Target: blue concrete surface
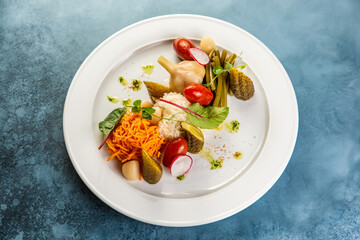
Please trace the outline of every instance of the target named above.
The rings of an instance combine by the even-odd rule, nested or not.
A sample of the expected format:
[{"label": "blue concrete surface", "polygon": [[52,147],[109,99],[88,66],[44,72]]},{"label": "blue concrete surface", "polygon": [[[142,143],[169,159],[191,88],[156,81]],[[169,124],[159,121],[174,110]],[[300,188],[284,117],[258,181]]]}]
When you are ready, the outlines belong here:
[{"label": "blue concrete surface", "polygon": [[[42,0],[22,1],[1,0],[0,5],[0,137],[1,141],[0,196],[0,239],[203,239],[360,239],[360,24],[360,4],[359,0],[329,1],[288,1],[284,0],[226,1],[136,1],[132,4],[128,1],[119,0],[93,1],[46,1]],[[269,47],[283,64],[293,83],[299,104],[300,124],[297,144],[289,165],[274,187],[257,202],[242,212],[218,222],[196,227],[180,228],[169,228],[150,225],[129,218],[113,210],[92,194],[79,178],[70,161],[65,148],[62,130],[62,114],[64,102],[69,85],[79,66],[91,51],[106,38],[123,27],[143,19],[169,13],[188,13],[212,16],[232,23],[252,33]]]}]

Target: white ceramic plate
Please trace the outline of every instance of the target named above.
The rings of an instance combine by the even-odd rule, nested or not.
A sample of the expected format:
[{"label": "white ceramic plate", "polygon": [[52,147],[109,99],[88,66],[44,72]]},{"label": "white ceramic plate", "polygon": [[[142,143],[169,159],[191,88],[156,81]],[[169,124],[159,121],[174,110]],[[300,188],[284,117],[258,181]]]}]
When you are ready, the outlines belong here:
[{"label": "white ceramic plate", "polygon": [[[67,95],[64,110],[63,124],[66,146],[74,167],[87,186],[103,201],[116,210],[130,217],[153,224],[167,226],[193,226],[212,222],[225,218],[246,208],[262,196],[278,179],[289,161],[296,141],[298,125],[298,110],[295,94],[289,78],[281,64],[266,46],[250,34],[238,27],[217,19],[194,15],[167,15],[138,22],[114,34],[97,47],[82,64],[72,82]],[[204,34],[211,36],[219,48],[236,53],[242,52],[242,58],[249,66],[243,70],[253,80],[255,87],[255,95],[250,101],[241,101],[231,96],[228,101],[230,112],[226,122],[237,119],[240,123],[239,133],[230,133],[225,130],[205,130],[205,149],[211,149],[214,156],[223,158],[223,168],[210,171],[210,163],[199,155],[193,155],[194,165],[182,182],[171,176],[165,167],[163,177],[158,184],[150,185],[144,181],[128,182],[123,177],[117,160],[107,161],[108,153],[104,147],[100,152],[98,148],[102,140],[102,135],[98,129],[98,124],[112,110],[123,105],[110,103],[105,96],[109,94],[121,98],[149,100],[145,86],[141,91],[135,92],[127,87],[122,86],[118,81],[119,76],[125,77],[129,82],[134,78],[162,83],[168,79],[168,74],[156,61],[161,54],[174,62],[178,61],[172,49],[172,40],[180,36],[192,39],[197,45]],[[146,64],[155,64],[154,72],[150,75],[144,74],[140,66]],[[233,154],[238,151],[243,153],[243,159],[234,159]]]}]

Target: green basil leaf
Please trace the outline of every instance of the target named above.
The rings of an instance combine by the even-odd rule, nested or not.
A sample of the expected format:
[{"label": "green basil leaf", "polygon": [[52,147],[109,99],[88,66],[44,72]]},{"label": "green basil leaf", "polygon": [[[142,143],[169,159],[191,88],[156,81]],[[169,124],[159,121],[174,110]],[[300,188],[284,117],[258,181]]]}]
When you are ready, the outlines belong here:
[{"label": "green basil leaf", "polygon": [[188,109],[192,111],[204,117],[202,118],[192,113],[188,112],[188,119],[190,123],[200,128],[205,129],[213,129],[219,126],[227,117],[229,112],[229,108],[227,107],[204,107],[202,106],[198,103],[193,103]]},{"label": "green basil leaf", "polygon": [[124,115],[126,112],[126,108],[118,108],[114,110],[103,120],[103,121],[99,123],[99,130],[106,136],[110,134],[110,133],[113,129],[118,123]]}]

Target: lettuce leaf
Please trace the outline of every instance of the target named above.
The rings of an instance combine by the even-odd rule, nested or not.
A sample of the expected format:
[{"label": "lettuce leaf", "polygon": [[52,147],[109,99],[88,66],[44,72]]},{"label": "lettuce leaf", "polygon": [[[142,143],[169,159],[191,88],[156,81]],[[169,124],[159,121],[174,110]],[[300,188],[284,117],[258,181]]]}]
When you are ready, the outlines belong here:
[{"label": "lettuce leaf", "polygon": [[205,129],[213,129],[219,126],[227,117],[229,112],[229,108],[227,107],[211,107],[213,106],[205,107],[202,106],[198,103],[194,103],[189,107],[189,111],[190,110],[202,116],[202,117],[196,115],[190,112],[186,111],[188,114],[188,119],[190,123],[200,128]]},{"label": "lettuce leaf", "polygon": [[120,108],[118,108],[112,111],[103,121],[99,123],[99,130],[106,136],[108,136],[110,133],[119,122],[125,114],[126,112],[126,108],[124,107]]}]

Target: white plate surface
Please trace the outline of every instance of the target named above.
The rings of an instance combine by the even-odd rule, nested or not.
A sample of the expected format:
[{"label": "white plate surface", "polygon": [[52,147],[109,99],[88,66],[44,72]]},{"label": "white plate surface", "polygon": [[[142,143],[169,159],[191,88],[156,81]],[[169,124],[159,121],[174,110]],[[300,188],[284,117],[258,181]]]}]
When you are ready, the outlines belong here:
[{"label": "white plate surface", "polygon": [[[132,25],[114,34],[97,47],[82,64],[74,78],[69,89],[64,108],[63,126],[66,145],[69,155],[76,170],[87,186],[104,202],[118,211],[130,217],[153,224],[167,226],[194,226],[219,220],[243,210],[262,196],[278,179],[288,163],[296,141],[298,126],[298,110],[295,94],[289,78],[281,64],[268,48],[253,36],[238,27],[217,19],[195,15],[168,15],[145,20]],[[243,71],[253,80],[255,87],[255,95],[250,101],[243,101],[230,97],[228,101],[230,112],[226,122],[237,120],[241,123],[238,133],[230,133],[225,130],[205,130],[205,149],[211,149],[215,157],[224,158],[222,169],[210,170],[210,163],[199,155],[192,155],[195,164],[182,182],[172,178],[166,168],[160,182],[152,186],[144,181],[129,182],[124,179],[121,173],[118,161],[114,160],[107,162],[108,153],[104,147],[100,152],[97,148],[103,139],[97,124],[104,119],[107,114],[117,107],[122,107],[121,103],[113,104],[107,100],[106,95],[145,100],[149,99],[145,87],[137,93],[118,83],[119,76],[125,77],[129,81],[134,78],[165,84],[168,74],[156,61],[161,54],[173,62],[178,61],[172,49],[172,39],[181,36],[191,39],[198,45],[199,41],[204,35],[211,36],[219,47],[235,53],[242,53],[242,60],[249,65]],[[155,64],[154,72],[150,75],[144,74],[140,66],[146,64]],[[233,154],[238,151],[243,153],[243,159],[234,159]]]}]

